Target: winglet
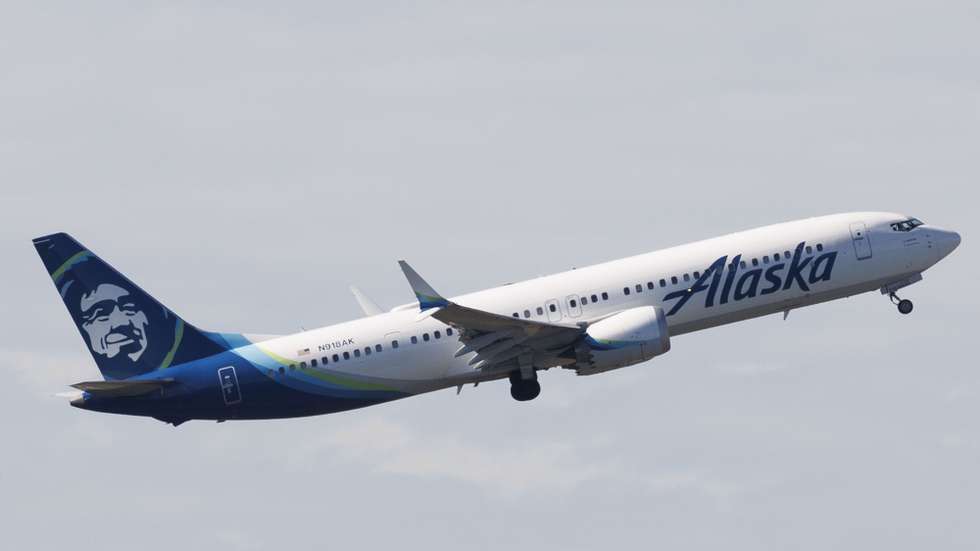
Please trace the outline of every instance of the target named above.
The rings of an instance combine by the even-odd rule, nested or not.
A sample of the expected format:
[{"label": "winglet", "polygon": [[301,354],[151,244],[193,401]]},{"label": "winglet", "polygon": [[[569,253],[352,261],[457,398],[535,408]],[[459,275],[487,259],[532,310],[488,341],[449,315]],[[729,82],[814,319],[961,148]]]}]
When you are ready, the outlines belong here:
[{"label": "winglet", "polygon": [[419,275],[406,261],[400,259],[399,264],[418,300],[420,309],[424,310],[443,307],[450,303],[438,293],[426,282]]},{"label": "winglet", "polygon": [[372,300],[368,297],[358,288],[354,286],[350,286],[350,290],[354,296],[362,310],[366,316],[372,316],[380,314],[384,311]]}]

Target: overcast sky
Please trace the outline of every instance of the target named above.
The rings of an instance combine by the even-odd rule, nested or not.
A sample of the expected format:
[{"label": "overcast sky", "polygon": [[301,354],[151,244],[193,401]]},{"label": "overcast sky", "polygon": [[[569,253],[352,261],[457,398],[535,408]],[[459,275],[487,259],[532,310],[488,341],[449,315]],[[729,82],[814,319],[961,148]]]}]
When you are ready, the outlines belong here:
[{"label": "overcast sky", "polygon": [[[980,124],[980,10],[976,2],[889,2],[488,3],[162,2],[3,2],[0,7],[0,249],[4,261],[0,353],[0,529],[10,549],[158,550],[379,548],[474,549],[976,549],[980,542],[980,377],[975,356]],[[504,382],[431,394],[357,411],[297,420],[186,424],[176,429],[155,420],[78,411],[52,394],[100,376],[29,241],[40,234],[68,231],[185,318],[209,330],[284,334],[354,318],[360,313],[346,286],[356,284],[386,308],[413,300],[395,261],[406,257],[442,293],[454,294],[765,224],[814,215],[864,209],[901,211],[963,234],[963,246],[903,294],[917,304],[914,314],[901,317],[882,295],[864,296],[679,337],[670,353],[652,362],[593,377],[547,371],[538,400],[514,403]]]}]

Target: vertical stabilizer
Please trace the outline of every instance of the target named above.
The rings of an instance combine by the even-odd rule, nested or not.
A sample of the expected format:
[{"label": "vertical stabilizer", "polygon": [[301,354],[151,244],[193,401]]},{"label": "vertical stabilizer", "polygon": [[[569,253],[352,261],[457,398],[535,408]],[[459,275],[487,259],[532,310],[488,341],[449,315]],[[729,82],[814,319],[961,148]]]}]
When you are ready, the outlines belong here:
[{"label": "vertical stabilizer", "polygon": [[105,379],[110,380],[125,379],[219,353],[228,348],[228,343],[214,334],[203,332],[186,322],[67,234],[58,233],[33,239],[34,245],[83,338]]}]

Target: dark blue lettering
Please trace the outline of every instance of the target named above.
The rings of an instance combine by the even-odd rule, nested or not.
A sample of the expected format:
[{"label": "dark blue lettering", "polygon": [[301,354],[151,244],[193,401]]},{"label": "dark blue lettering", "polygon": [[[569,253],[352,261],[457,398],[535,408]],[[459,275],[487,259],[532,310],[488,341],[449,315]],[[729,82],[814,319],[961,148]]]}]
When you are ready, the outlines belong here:
[{"label": "dark blue lettering", "polygon": [[[689,289],[675,291],[665,296],[664,300],[680,299],[671,309],[667,314],[669,316],[674,314],[681,309],[694,294],[705,290],[712,289],[708,300],[713,302],[714,290],[717,285],[717,280],[720,275],[716,276],[716,272],[724,266],[727,256],[723,256],[714,262]],[[716,281],[709,286],[705,284],[709,277],[713,277]]]},{"label": "dark blue lettering", "polygon": [[[820,281],[830,281],[831,275],[837,254],[837,252],[829,252],[817,258],[814,262],[810,273],[809,282],[810,284],[814,284]],[[818,271],[822,269],[822,272]]]},{"label": "dark blue lettering", "polygon": [[[752,270],[745,273],[741,276],[736,286],[733,299],[737,301],[746,298],[750,298],[756,296],[757,292],[757,288],[763,271],[761,270]],[[749,288],[745,290],[745,283],[749,281]]]},{"label": "dark blue lettering", "polygon": [[728,271],[722,291],[722,295],[719,302],[721,304],[726,304],[729,298],[731,289],[741,258],[741,254],[734,257],[728,267]]},{"label": "dark blue lettering", "polygon": [[803,278],[802,274],[802,270],[812,261],[812,257],[803,258],[803,253],[805,242],[802,242],[797,245],[785,282],[783,286],[783,290],[788,290],[792,287],[794,280],[798,283],[801,290],[806,291],[810,290]]},{"label": "dark blue lettering", "polygon": [[766,281],[772,284],[768,287],[763,289],[760,293],[760,295],[766,295],[777,291],[782,286],[782,281],[776,273],[784,268],[786,264],[780,263],[772,266],[766,270],[765,275]]}]

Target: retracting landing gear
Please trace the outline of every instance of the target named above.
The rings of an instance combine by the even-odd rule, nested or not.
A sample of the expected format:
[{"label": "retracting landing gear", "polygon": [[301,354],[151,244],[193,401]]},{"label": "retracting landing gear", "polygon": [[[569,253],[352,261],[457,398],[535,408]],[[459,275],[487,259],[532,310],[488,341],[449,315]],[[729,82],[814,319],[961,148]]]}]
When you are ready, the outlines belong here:
[{"label": "retracting landing gear", "polygon": [[893,304],[896,304],[899,312],[904,315],[913,312],[913,304],[911,300],[905,299],[900,299],[893,291],[889,296]]},{"label": "retracting landing gear", "polygon": [[517,370],[510,373],[509,378],[511,384],[510,393],[515,400],[522,401],[527,401],[532,400],[537,397],[540,393],[541,388],[535,373],[531,370],[531,378],[525,378],[521,371]]}]

